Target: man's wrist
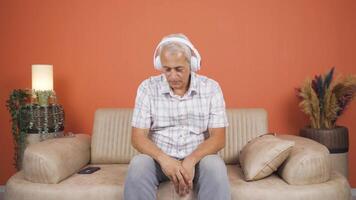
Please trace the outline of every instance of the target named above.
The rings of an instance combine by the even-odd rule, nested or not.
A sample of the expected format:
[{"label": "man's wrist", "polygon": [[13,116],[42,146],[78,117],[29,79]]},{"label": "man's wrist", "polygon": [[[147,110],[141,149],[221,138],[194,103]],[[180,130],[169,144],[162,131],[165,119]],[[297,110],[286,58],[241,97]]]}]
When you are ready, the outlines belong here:
[{"label": "man's wrist", "polygon": [[157,154],[159,155],[156,156],[156,160],[160,165],[163,161],[164,160],[168,157],[165,153],[161,152]]},{"label": "man's wrist", "polygon": [[195,166],[197,164],[199,160],[194,154],[191,154],[184,159],[184,160],[189,161],[193,163]]}]

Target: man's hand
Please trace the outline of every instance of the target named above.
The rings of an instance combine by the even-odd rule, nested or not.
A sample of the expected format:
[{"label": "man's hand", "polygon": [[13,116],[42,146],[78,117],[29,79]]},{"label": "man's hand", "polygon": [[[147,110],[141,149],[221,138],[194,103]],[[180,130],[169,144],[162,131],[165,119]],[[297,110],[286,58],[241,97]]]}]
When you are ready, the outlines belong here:
[{"label": "man's hand", "polygon": [[185,196],[189,191],[188,186],[188,182],[184,181],[187,179],[184,177],[188,177],[188,174],[185,169],[182,165],[181,161],[179,161],[175,159],[168,156],[164,156],[164,157],[159,159],[159,163],[161,167],[163,172],[173,183],[175,187],[176,192],[181,196]]},{"label": "man's hand", "polygon": [[131,141],[134,148],[140,152],[148,155],[154,158],[160,165],[164,174],[172,181],[175,187],[177,193],[183,196],[185,195],[189,184],[185,181],[184,177],[188,177],[186,170],[182,166],[182,162],[170,157],[161,151],[148,137],[149,129],[142,129],[133,127],[132,132]]},{"label": "man's hand", "polygon": [[188,156],[183,160],[182,165],[186,172],[187,172],[187,176],[184,177],[186,183],[187,182],[188,184],[188,189],[187,193],[189,193],[189,191],[193,189],[193,182],[195,171],[196,160],[193,158]]}]

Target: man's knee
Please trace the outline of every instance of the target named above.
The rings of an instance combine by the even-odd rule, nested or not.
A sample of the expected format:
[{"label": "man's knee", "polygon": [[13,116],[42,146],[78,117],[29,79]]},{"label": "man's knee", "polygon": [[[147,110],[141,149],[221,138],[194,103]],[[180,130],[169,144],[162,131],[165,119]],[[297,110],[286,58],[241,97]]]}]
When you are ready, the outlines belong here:
[{"label": "man's knee", "polygon": [[148,165],[154,165],[154,159],[151,157],[145,154],[139,154],[137,155],[136,155],[132,158],[130,162],[130,166],[134,166],[137,167],[135,166]]},{"label": "man's knee", "polygon": [[130,162],[128,170],[128,178],[132,179],[136,180],[134,179],[142,180],[142,178],[146,175],[148,175],[154,173],[155,168],[155,164],[154,159],[149,156],[145,154],[141,154],[134,156],[134,157]]},{"label": "man's knee", "polygon": [[147,155],[143,154],[140,154],[135,156],[130,162],[127,175],[124,186],[124,200],[136,199],[134,200],[141,199],[155,199],[155,188],[158,183],[157,182],[156,173],[156,169],[154,159]]},{"label": "man's knee", "polygon": [[199,173],[203,176],[209,177],[210,181],[218,182],[222,181],[226,181],[227,176],[226,167],[226,166],[223,160],[217,155],[208,155],[206,156],[200,160],[199,167]]},{"label": "man's knee", "polygon": [[209,155],[201,159],[199,163],[199,168],[198,185],[197,190],[198,188],[198,199],[231,199],[231,195],[229,182],[227,174],[226,166],[223,160],[217,155]]}]

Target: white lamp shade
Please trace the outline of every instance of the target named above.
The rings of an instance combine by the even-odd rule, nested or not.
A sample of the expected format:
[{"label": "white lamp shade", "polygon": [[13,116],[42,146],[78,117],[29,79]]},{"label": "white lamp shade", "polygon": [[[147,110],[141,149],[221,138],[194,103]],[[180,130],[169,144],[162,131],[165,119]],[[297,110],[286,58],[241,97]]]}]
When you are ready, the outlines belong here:
[{"label": "white lamp shade", "polygon": [[32,64],[32,89],[37,90],[53,90],[53,65],[38,64],[34,64],[33,66]]}]

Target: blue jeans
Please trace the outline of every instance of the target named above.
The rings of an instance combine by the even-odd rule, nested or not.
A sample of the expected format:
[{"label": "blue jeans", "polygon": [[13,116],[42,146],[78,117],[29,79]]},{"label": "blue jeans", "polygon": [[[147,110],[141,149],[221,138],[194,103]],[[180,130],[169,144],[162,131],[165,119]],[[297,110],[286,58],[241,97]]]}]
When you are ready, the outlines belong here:
[{"label": "blue jeans", "polygon": [[[154,159],[147,155],[143,154],[138,154],[131,161],[128,169],[128,173],[125,181],[124,190],[124,200],[156,200],[156,194],[159,183],[170,180],[163,172],[159,164]],[[231,199],[230,187],[225,164],[223,160],[218,155],[214,154],[215,155],[207,155],[196,164],[195,169],[195,175],[193,181],[194,187],[197,193],[197,198],[200,200],[224,200]]]}]

